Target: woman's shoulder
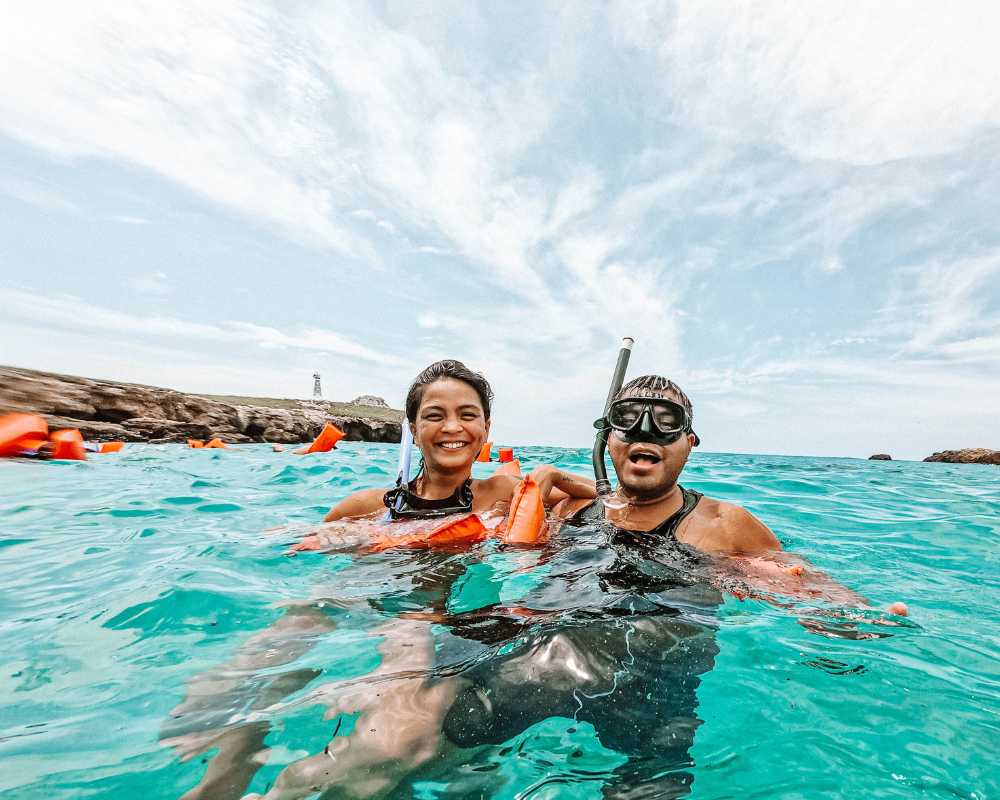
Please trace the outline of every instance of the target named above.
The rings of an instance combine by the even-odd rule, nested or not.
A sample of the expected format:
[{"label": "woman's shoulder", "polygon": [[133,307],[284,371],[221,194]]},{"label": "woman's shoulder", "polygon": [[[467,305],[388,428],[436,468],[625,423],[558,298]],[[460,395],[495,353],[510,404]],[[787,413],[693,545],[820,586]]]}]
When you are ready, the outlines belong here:
[{"label": "woman's shoulder", "polygon": [[487,478],[472,478],[472,491],[505,492],[512,494],[522,480],[515,475],[491,475]]},{"label": "woman's shoulder", "polygon": [[385,507],[382,499],[389,488],[373,488],[357,491],[335,504],[325,517],[324,521],[328,522],[348,517],[354,517],[365,516]]},{"label": "woman's shoulder", "polygon": [[473,479],[471,484],[474,496],[478,496],[487,495],[492,498],[505,500],[511,498],[520,480],[517,476],[496,474],[487,478],[479,479]]}]

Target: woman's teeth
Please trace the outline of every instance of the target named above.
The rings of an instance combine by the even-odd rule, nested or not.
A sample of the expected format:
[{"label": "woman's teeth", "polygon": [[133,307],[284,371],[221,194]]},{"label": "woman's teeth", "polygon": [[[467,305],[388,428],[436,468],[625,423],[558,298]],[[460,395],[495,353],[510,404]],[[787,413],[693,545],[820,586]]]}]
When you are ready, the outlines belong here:
[{"label": "woman's teeth", "polygon": [[440,444],[440,446],[446,449],[459,449],[467,445],[463,442],[445,442]]}]

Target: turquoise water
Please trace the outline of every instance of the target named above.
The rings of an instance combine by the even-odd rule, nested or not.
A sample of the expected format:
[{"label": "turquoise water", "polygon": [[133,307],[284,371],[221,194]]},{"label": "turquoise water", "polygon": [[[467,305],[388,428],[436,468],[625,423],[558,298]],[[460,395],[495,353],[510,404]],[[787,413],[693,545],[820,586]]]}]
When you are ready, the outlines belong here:
[{"label": "turquoise water", "polygon": [[[184,761],[159,740],[165,721],[185,695],[187,682],[228,662],[246,641],[285,616],[281,605],[318,597],[390,596],[419,561],[412,554],[368,562],[343,555],[284,555],[286,549],[334,500],[357,488],[387,485],[397,459],[394,445],[347,443],[334,453],[299,457],[255,445],[208,453],[174,446],[128,446],[125,452],[80,463],[0,463],[0,618],[4,655],[0,676],[0,795],[11,798],[175,798],[200,781],[209,753]],[[684,485],[745,506],[770,525],[785,545],[882,606],[898,599],[909,603],[911,624],[887,629],[890,637],[857,639],[816,635],[797,622],[806,611],[729,598],[716,611],[718,656],[697,687],[699,727],[691,750],[692,798],[921,797],[1000,798],[996,743],[1000,734],[1000,672],[998,668],[1000,469],[978,466],[696,453],[685,472]],[[290,662],[261,675],[297,668],[309,681],[256,714],[270,724],[265,762],[252,778],[249,789],[263,793],[286,765],[323,749],[332,734],[317,687],[350,678],[360,686],[380,663],[378,629],[383,611],[338,616],[336,627],[312,638]],[[593,727],[555,716],[476,756],[492,797],[599,797],[625,758],[601,743]],[[484,547],[451,603],[463,610],[500,598],[510,604],[544,584],[549,566]],[[444,797],[468,775],[457,768],[402,784],[401,796]],[[552,462],[587,473],[589,451],[520,447],[524,466]],[[246,714],[245,700],[221,716]]]}]

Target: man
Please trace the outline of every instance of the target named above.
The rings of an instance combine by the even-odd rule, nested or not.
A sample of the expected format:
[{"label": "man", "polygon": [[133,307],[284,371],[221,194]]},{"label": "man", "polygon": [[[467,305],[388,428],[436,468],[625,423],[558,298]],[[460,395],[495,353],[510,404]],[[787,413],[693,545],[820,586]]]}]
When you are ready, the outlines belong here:
[{"label": "man", "polygon": [[781,546],[772,532],[754,516],[742,508],[683,489],[678,483],[678,479],[698,438],[692,429],[693,415],[691,401],[676,383],[660,376],[648,375],[634,379],[623,387],[610,407],[607,419],[610,431],[608,447],[619,482],[620,502],[606,508],[600,499],[592,501],[567,498],[556,507],[555,514],[565,518],[592,519],[603,518],[621,529],[673,536],[681,542],[706,553],[757,554],[780,550]]},{"label": "man", "polygon": [[[482,614],[448,620],[453,636],[512,642],[510,650],[461,671],[462,688],[442,722],[443,731],[448,742],[465,749],[511,741],[545,720],[563,718],[591,724],[601,744],[626,757],[604,780],[605,797],[679,797],[687,793],[692,780],[689,750],[698,726],[696,689],[717,656],[715,610],[722,601],[721,589],[771,598],[772,592],[856,607],[868,601],[786,554],[770,529],[745,509],[681,487],[678,480],[692,450],[697,444],[691,402],[678,385],[661,376],[641,376],[622,387],[604,419],[608,448],[620,486],[610,501],[565,498],[555,509],[568,525],[553,541],[544,580],[515,604],[494,609],[492,632]],[[570,479],[548,466],[533,473],[544,490]],[[901,604],[892,611],[906,613]]]},{"label": "man", "polygon": [[[642,376],[621,388],[606,417],[607,444],[620,486],[612,501],[565,498],[554,511],[568,522],[553,544],[545,580],[519,600],[517,608],[496,609],[494,631],[522,644],[501,657],[484,659],[460,674],[463,685],[442,723],[447,742],[464,749],[507,742],[549,718],[567,718],[592,725],[601,745],[622,754],[624,762],[606,776],[605,796],[614,797],[651,792],[664,798],[685,795],[691,782],[689,749],[698,725],[696,690],[703,674],[712,668],[716,654],[714,610],[722,602],[708,554],[755,557],[782,549],[772,531],[746,510],[683,488],[677,481],[697,440],[690,401],[677,384],[658,376]],[[490,635],[481,614],[466,622],[452,618],[450,632],[465,639]],[[549,466],[533,472],[544,493],[570,478]],[[520,616],[522,631],[510,630]]]}]

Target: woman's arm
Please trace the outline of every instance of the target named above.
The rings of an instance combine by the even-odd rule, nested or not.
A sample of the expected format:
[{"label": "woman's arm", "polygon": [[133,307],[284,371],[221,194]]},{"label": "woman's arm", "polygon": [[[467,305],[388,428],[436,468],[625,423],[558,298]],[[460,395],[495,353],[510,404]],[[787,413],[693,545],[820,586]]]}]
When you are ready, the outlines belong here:
[{"label": "woman's arm", "polygon": [[[351,550],[368,544],[372,532],[359,526],[328,526],[306,536],[290,548],[290,552],[328,550],[336,549]],[[383,499],[386,489],[368,489],[356,492],[334,505],[323,519],[324,524],[346,519],[355,519],[371,515],[384,508]]]},{"label": "woman's arm", "polygon": [[384,507],[383,498],[388,489],[377,488],[363,490],[353,493],[333,506],[324,518],[323,522],[331,522],[345,518],[366,516]]}]

